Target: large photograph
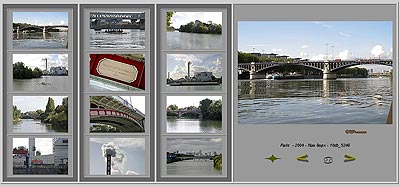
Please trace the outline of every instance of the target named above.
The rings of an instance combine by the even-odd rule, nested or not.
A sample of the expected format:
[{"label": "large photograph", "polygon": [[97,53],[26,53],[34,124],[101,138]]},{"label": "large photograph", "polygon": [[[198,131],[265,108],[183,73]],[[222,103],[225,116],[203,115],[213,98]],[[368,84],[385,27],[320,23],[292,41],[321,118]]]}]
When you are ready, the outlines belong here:
[{"label": "large photograph", "polygon": [[388,21],[239,21],[238,27],[238,122],[243,125],[252,124],[379,124],[392,123],[393,61],[392,22]]}]

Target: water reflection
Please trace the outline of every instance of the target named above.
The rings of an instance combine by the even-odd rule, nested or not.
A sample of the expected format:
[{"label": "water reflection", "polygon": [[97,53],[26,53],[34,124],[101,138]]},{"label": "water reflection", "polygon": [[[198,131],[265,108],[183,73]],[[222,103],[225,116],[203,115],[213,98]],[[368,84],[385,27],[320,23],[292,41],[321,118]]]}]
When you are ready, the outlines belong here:
[{"label": "water reflection", "polygon": [[[392,84],[390,79],[380,78],[367,78],[363,79],[349,79],[327,80],[253,80],[239,81],[238,94],[239,120],[242,123],[253,123],[257,124],[274,123],[342,123],[385,123],[386,118],[392,98]],[[339,120],[335,120],[324,113],[325,112],[331,113],[336,111],[335,115],[341,116]],[[302,112],[305,116],[301,117]]]}]

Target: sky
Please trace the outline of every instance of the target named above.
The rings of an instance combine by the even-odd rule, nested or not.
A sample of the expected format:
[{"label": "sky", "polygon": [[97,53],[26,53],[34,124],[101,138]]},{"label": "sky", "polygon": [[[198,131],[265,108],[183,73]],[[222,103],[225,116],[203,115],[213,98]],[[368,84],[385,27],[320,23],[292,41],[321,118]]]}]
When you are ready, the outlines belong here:
[{"label": "sky", "polygon": [[[35,143],[36,151],[40,151],[42,155],[48,155],[53,153],[53,147],[52,138],[35,138]],[[23,147],[29,148],[29,138],[13,138],[13,148],[16,148],[20,146],[25,146]]]},{"label": "sky", "polygon": [[52,67],[62,66],[67,68],[68,70],[68,54],[13,54],[13,65],[17,62],[22,62],[27,66],[33,69],[37,67],[42,70],[45,70],[46,66],[45,63],[44,58],[47,58],[48,66],[48,70]]},{"label": "sky", "polygon": [[[323,60],[327,53],[330,60],[333,57],[345,60],[349,60],[357,58],[377,58],[392,59],[393,46],[392,41],[392,22],[388,21],[294,21],[240,21],[238,25],[238,50],[243,52],[276,53],[280,55],[287,55],[293,58],[297,57],[306,58],[313,60]],[[384,66],[373,66],[381,70],[391,68]]]},{"label": "sky", "polygon": [[191,76],[194,76],[194,72],[201,72],[203,71],[212,72],[215,77],[222,77],[222,55],[218,54],[167,54],[167,77],[170,71],[170,78],[175,79],[184,78],[187,74],[187,62],[190,61],[192,62],[191,67]]},{"label": "sky", "polygon": [[[121,166],[124,175],[128,174],[127,173],[145,175],[145,138],[90,138],[90,175],[105,175],[106,171],[106,162],[103,156],[101,148],[103,144],[106,144],[111,142],[119,148],[125,156]],[[118,174],[114,171],[112,171],[112,174]]]},{"label": "sky", "polygon": [[212,21],[214,23],[218,24],[222,24],[222,12],[175,12],[172,17],[171,20],[171,26],[175,27],[173,28],[178,28],[182,25],[186,25],[188,23],[193,22],[197,20],[207,23],[208,21]]},{"label": "sky", "polygon": [[218,153],[222,153],[222,138],[167,138],[167,151],[169,152],[173,152],[178,151],[183,153],[195,151],[197,152],[201,149],[203,153],[208,152],[212,152],[216,151]]},{"label": "sky", "polygon": [[119,96],[121,97],[129,102],[132,101],[131,104],[137,109],[144,114],[145,114],[145,102],[146,104],[145,100],[145,96]]},{"label": "sky", "polygon": [[167,96],[167,106],[175,104],[176,105],[180,108],[182,108],[190,106],[199,106],[199,102],[202,100],[207,98],[211,100],[217,100],[221,99],[222,101],[222,97],[220,96]]},{"label": "sky", "polygon": [[27,23],[35,25],[43,26],[44,25],[68,25],[68,12],[13,12],[13,23]]},{"label": "sky", "polygon": [[22,111],[20,112],[35,111],[39,109],[40,109],[44,111],[46,107],[48,100],[49,97],[53,98],[54,100],[55,106],[63,104],[62,103],[62,99],[67,96],[13,96],[13,105],[17,106],[18,109]]}]

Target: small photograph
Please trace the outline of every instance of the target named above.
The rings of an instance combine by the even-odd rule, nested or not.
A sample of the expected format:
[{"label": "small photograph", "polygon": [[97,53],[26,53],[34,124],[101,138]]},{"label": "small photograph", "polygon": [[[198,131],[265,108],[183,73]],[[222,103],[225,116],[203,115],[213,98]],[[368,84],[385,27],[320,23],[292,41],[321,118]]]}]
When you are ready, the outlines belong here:
[{"label": "small photograph", "polygon": [[33,91],[37,92],[48,91],[68,91],[66,85],[69,85],[71,81],[68,77],[68,54],[13,54],[13,91]]},{"label": "small photograph", "polygon": [[145,96],[90,96],[90,133],[115,133],[134,132],[138,132],[142,133],[145,132]]},{"label": "small photograph", "polygon": [[13,48],[16,49],[68,49],[68,12],[13,12]]},{"label": "small photograph", "polygon": [[223,131],[222,124],[222,96],[167,96],[167,109],[166,107],[167,115],[167,119],[166,132],[169,133],[220,133]]},{"label": "small photograph", "polygon": [[145,32],[145,12],[124,12],[104,11],[99,12],[89,12],[90,25],[90,29],[89,33],[90,37],[89,43],[89,47],[93,49],[145,49]]},{"label": "small photograph", "polygon": [[393,65],[393,27],[391,21],[239,21],[238,26],[238,64],[237,68],[238,82],[238,123],[242,125],[289,124],[392,124],[393,114]]},{"label": "small photograph", "polygon": [[16,175],[68,175],[68,138],[38,138],[30,137],[28,138],[13,138],[12,141],[13,151],[12,149],[13,163],[13,174]]},{"label": "small photograph", "polygon": [[166,174],[169,176],[175,175],[176,176],[217,176],[222,175],[222,138],[167,138],[166,169]]},{"label": "small photograph", "polygon": [[180,91],[205,90],[209,91],[214,90],[218,91],[222,90],[222,76],[223,72],[222,61],[222,55],[218,54],[167,54],[167,91]]},{"label": "small photograph", "polygon": [[13,133],[51,133],[58,132],[63,133],[68,132],[68,96],[13,96],[13,111],[12,115],[13,125],[12,124]]},{"label": "small photograph", "polygon": [[113,175],[120,176],[145,175],[145,138],[90,138],[90,176],[98,176]]},{"label": "small photograph", "polygon": [[222,12],[183,12],[170,11],[166,13],[167,46],[168,49],[222,49],[223,43],[222,30]]},{"label": "small photograph", "polygon": [[144,54],[90,54],[90,75],[89,82],[91,91],[141,91],[145,90],[145,58]]}]

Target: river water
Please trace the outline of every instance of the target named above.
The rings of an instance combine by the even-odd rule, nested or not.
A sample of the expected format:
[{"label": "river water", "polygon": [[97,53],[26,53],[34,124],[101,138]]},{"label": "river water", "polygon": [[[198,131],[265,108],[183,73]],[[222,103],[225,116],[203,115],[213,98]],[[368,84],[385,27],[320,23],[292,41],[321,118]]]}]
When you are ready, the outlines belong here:
[{"label": "river water", "polygon": [[167,49],[222,49],[223,43],[222,34],[200,34],[196,33],[174,32],[167,32]]},{"label": "river water", "polygon": [[43,123],[42,124],[40,120],[26,119],[20,119],[22,120],[13,124],[13,132],[16,133],[40,133],[63,132],[67,132],[68,130],[69,129],[63,128],[53,128],[51,124],[47,124]]},{"label": "river water", "polygon": [[387,78],[358,78],[356,79],[318,80],[256,80],[252,81],[248,80],[240,80],[238,84],[238,118],[239,124],[385,124],[392,100],[392,81]]},{"label": "river water", "polygon": [[222,121],[214,121],[206,120],[202,121],[197,119],[178,119],[168,118],[167,121],[167,130],[166,128],[167,133],[222,133]]},{"label": "river water", "polygon": [[190,176],[203,176],[216,175],[220,175],[222,174],[222,170],[218,170],[214,168],[212,159],[210,160],[196,159],[196,161],[192,160],[188,160],[176,162],[168,164],[166,169],[167,171],[167,175]]},{"label": "river water", "polygon": [[95,31],[92,29],[90,29],[90,39],[89,44],[90,48],[95,49],[117,49],[115,48],[122,49],[144,49],[145,47],[145,30],[135,29],[123,29],[124,34],[114,34],[106,33],[105,30],[99,31]]},{"label": "river water", "polygon": [[16,91],[70,91],[70,87],[71,83],[68,78],[68,76],[42,76],[41,78],[27,79],[13,79],[13,90]]},{"label": "river water", "polygon": [[40,32],[36,32],[34,33],[14,33],[13,36],[13,48],[16,49],[27,49],[31,48],[52,49],[65,49],[67,48],[68,38],[68,32],[52,32],[44,33]]}]

